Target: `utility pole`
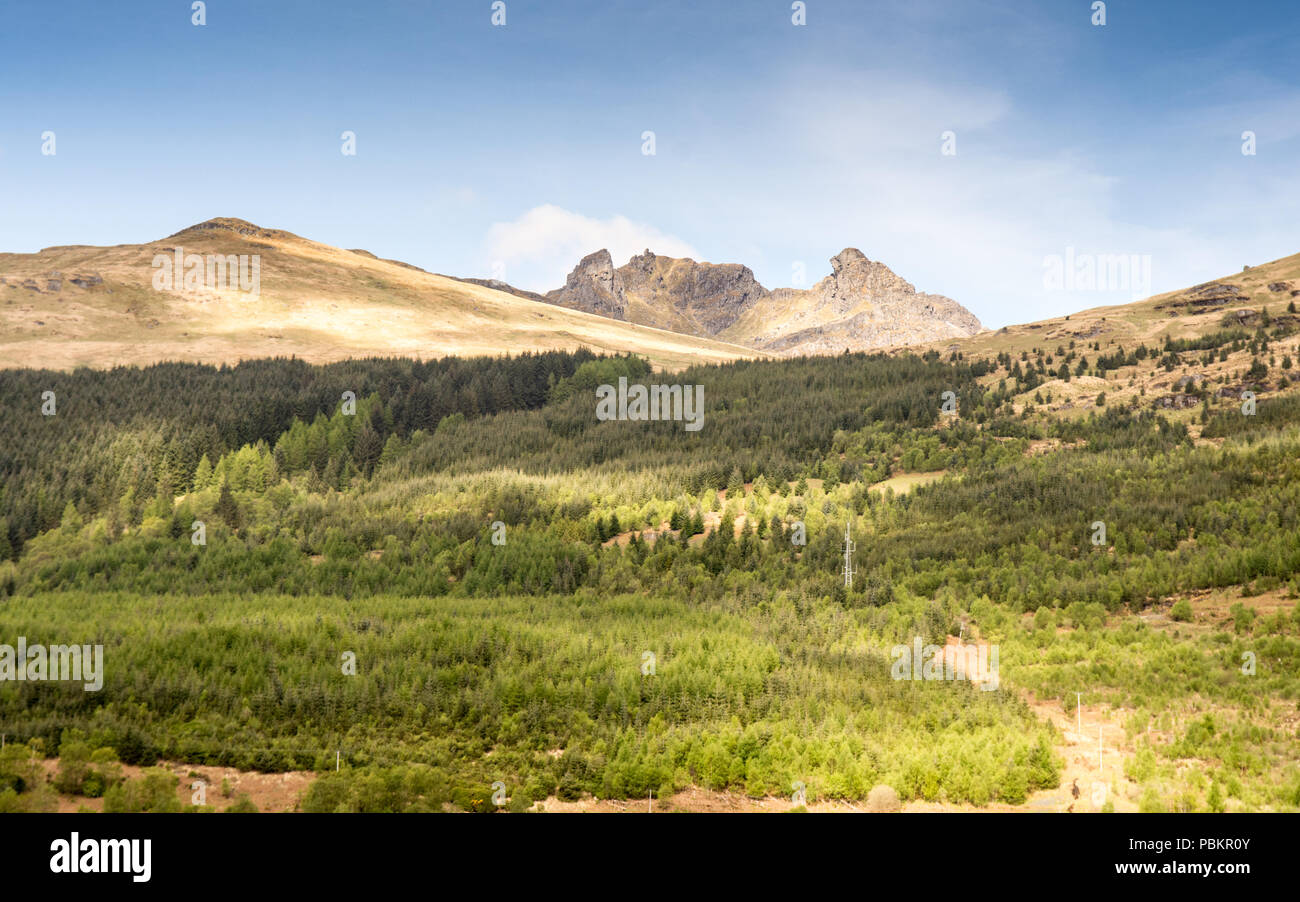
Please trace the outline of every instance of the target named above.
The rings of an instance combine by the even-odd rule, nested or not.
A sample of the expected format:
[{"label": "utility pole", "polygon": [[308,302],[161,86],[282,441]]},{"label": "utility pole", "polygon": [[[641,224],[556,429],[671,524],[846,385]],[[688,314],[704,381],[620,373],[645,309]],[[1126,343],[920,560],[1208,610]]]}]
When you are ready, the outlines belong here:
[{"label": "utility pole", "polygon": [[846,522],[844,562],[843,571],[846,589],[851,589],[854,572],[852,557],[855,547],[851,537],[851,520]]}]

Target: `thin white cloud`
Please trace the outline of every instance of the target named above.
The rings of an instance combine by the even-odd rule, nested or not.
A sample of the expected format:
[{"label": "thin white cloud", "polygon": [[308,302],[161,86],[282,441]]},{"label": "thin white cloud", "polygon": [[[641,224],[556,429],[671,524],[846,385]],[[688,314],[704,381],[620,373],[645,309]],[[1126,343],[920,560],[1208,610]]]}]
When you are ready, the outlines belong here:
[{"label": "thin white cloud", "polygon": [[[1131,186],[1073,147],[1047,147],[1033,135],[1034,126],[1003,92],[971,86],[935,86],[913,79],[896,83],[879,74],[875,91],[850,91],[848,97],[820,98],[797,105],[787,96],[773,104],[771,121],[782,121],[795,146],[792,155],[816,170],[836,172],[835,193],[860,200],[847,206],[824,192],[811,201],[829,210],[812,231],[825,247],[854,242],[872,258],[883,260],[923,290],[947,294],[966,304],[989,326],[1033,320],[1105,304],[1133,301],[1132,291],[1075,293],[1046,289],[1043,279],[1044,259],[1073,249],[1079,254],[1150,256],[1152,263],[1152,294],[1214,276],[1189,264],[1201,257],[1209,241],[1185,226],[1132,221],[1122,193]],[[940,133],[949,129],[957,133],[957,156],[940,155]]]},{"label": "thin white cloud", "polygon": [[633,255],[648,249],[666,256],[699,258],[699,254],[689,243],[649,225],[633,221],[623,216],[597,219],[548,204],[531,209],[513,221],[495,223],[489,228],[486,244],[491,273],[517,286],[545,290],[561,286],[570,270],[584,256],[602,248],[609,249],[615,265],[622,265]]}]

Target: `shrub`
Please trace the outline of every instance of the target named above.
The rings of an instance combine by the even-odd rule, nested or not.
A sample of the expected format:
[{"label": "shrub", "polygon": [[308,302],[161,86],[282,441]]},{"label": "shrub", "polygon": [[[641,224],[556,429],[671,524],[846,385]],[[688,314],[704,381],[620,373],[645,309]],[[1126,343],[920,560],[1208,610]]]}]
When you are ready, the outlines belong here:
[{"label": "shrub", "polygon": [[1219,784],[1216,780],[1212,785],[1206,800],[1206,806],[1207,810],[1213,813],[1223,813],[1226,809],[1226,807]]},{"label": "shrub", "polygon": [[54,807],[54,797],[45,785],[39,756],[33,748],[21,743],[9,743],[0,752],[0,813],[43,811]]},{"label": "shrub", "polygon": [[898,793],[891,787],[887,785],[876,785],[869,793],[867,799],[867,810],[873,812],[896,812],[902,809]]},{"label": "shrub", "polygon": [[59,769],[53,781],[53,785],[58,792],[65,794],[82,794],[84,784],[90,772],[90,747],[85,741],[73,738],[69,731],[65,730],[59,748]]},{"label": "shrub", "polygon": [[[325,774],[310,785],[300,804],[301,811],[317,813],[437,811],[454,796],[446,776],[441,770],[423,765],[410,765],[390,768],[369,768]],[[460,808],[478,807],[490,797],[490,790],[475,788],[456,791],[454,797]],[[491,810],[492,806],[489,800],[483,810]]]},{"label": "shrub", "polygon": [[104,811],[110,813],[159,812],[179,812],[184,809],[177,794],[179,779],[164,768],[147,768],[139,780],[130,780],[108,789],[104,795]]},{"label": "shrub", "polygon": [[1247,631],[1252,625],[1256,615],[1254,610],[1246,607],[1239,602],[1234,604],[1229,608],[1229,612],[1232,617],[1234,629],[1236,633],[1240,634]]},{"label": "shrub", "polygon": [[1124,767],[1125,775],[1136,782],[1143,782],[1151,778],[1154,774],[1156,766],[1154,751],[1148,746],[1143,745],[1136,753],[1125,761]]},{"label": "shrub", "polygon": [[241,793],[235,801],[224,810],[228,813],[255,813],[259,811],[257,807],[246,793]]},{"label": "shrub", "polygon": [[1167,809],[1157,789],[1153,786],[1147,786],[1143,791],[1140,797],[1138,805],[1140,813],[1165,813]]}]

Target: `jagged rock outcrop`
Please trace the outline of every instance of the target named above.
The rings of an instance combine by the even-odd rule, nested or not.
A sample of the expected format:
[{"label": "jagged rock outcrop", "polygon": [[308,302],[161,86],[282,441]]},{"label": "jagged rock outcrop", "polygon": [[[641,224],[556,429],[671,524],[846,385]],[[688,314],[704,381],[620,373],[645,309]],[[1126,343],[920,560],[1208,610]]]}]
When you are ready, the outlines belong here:
[{"label": "jagged rock outcrop", "polygon": [[656,255],[650,251],[632,257],[626,265],[615,268],[607,249],[589,255],[571,272],[564,287],[546,294],[547,302],[640,324],[728,341],[783,354],[818,354],[902,345],[972,335],[982,330],[978,319],[958,303],[946,297],[921,293],[882,263],[870,260],[857,248],[847,248],[831,259],[832,273],[807,290],[785,288],[769,291],[758,282],[749,268],[739,264],[713,264]]},{"label": "jagged rock outcrop", "polygon": [[749,268],[740,264],[715,264],[698,262],[688,258],[674,258],[656,255],[648,249],[642,254],[634,256],[619,271],[629,302],[645,306],[640,318],[646,324],[680,331],[684,325],[692,334],[715,336],[727,329],[747,310],[769,293],[757,280]]},{"label": "jagged rock outcrop", "polygon": [[836,314],[847,315],[864,301],[894,295],[909,295],[917,293],[914,286],[895,274],[885,264],[871,261],[857,248],[846,248],[839,254],[831,258],[832,272],[808,291]]},{"label": "jagged rock outcrop", "polygon": [[793,354],[817,354],[913,344],[976,334],[983,329],[977,318],[959,303],[943,296],[917,292],[915,287],[879,261],[872,261],[856,248],[847,248],[831,259],[832,273],[807,290],[778,289],[772,293],[772,310],[756,309],[751,340],[762,349]]},{"label": "jagged rock outcrop", "polygon": [[627,304],[621,275],[614,266],[608,249],[601,249],[583,258],[568,276],[564,287],[547,293],[546,298],[551,303],[620,320],[626,319]]}]

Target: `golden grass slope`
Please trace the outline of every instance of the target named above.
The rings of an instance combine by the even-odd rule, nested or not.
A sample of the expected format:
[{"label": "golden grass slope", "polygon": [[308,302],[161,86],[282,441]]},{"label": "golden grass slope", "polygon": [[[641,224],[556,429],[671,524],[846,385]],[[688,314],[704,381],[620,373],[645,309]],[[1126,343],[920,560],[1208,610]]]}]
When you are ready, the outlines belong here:
[{"label": "golden grass slope", "polygon": [[[1287,310],[1293,302],[1300,309],[1300,257],[1299,253],[1196,286],[1159,295],[1135,303],[1094,308],[1065,316],[983,332],[974,336],[894,349],[892,353],[922,353],[933,348],[945,359],[956,350],[968,360],[992,360],[1004,352],[1016,360],[1025,352],[1034,360],[1036,350],[1054,358],[1053,368],[1064,360],[1059,351],[1072,351],[1095,362],[1099,354],[1113,355],[1121,347],[1128,353],[1142,344],[1157,352],[1138,364],[1106,372],[1105,378],[1074,374],[1070,380],[1050,379],[1034,389],[1015,394],[1013,405],[1016,415],[1031,407],[1040,414],[1059,417],[1083,417],[1098,410],[1098,402],[1154,406],[1172,419],[1185,421],[1199,437],[1199,407],[1183,393],[1184,380],[1195,379],[1211,392],[1215,407],[1238,403],[1242,387],[1250,387],[1263,402],[1275,394],[1300,391],[1294,373],[1274,365],[1288,357],[1300,360],[1300,331],[1270,342],[1265,361],[1271,366],[1268,379],[1247,381],[1246,373],[1254,358],[1249,346],[1207,362],[1205,352],[1184,353],[1181,364],[1168,371],[1159,362],[1166,337],[1177,340],[1237,327],[1251,335],[1264,323],[1262,312],[1267,310],[1274,323],[1297,318]],[[1004,383],[1016,390],[1005,368],[984,377],[988,389]],[[1278,377],[1284,377],[1288,384],[1282,388]]]},{"label": "golden grass slope", "polygon": [[[688,365],[764,356],[749,348],[630,324],[539,302],[432,273],[361,251],[345,250],[224,217],[196,225],[167,238],[142,245],[49,247],[35,254],[0,254],[0,367],[32,367],[65,370],[80,366],[144,365],[161,361],[232,363],[245,359],[291,355],[316,363],[366,356],[435,357],[497,355],[556,349],[638,353],[662,369],[680,369]],[[158,291],[153,288],[155,254],[171,255],[177,246],[187,254],[260,255],[260,294],[254,297],[236,290]]]},{"label": "golden grass slope", "polygon": [[987,331],[969,337],[936,341],[907,348],[917,354],[933,348],[946,356],[950,350],[960,351],[968,357],[989,358],[1005,351],[1014,355],[1037,348],[1053,348],[1073,341],[1090,344],[1097,342],[1108,352],[1121,345],[1130,350],[1143,343],[1159,349],[1167,336],[1175,340],[1200,335],[1221,328],[1226,315],[1246,309],[1257,313],[1266,308],[1273,315],[1282,314],[1293,300],[1300,306],[1300,253],[1185,289],[1166,293],[1134,303],[1093,308],[1065,316]]}]

